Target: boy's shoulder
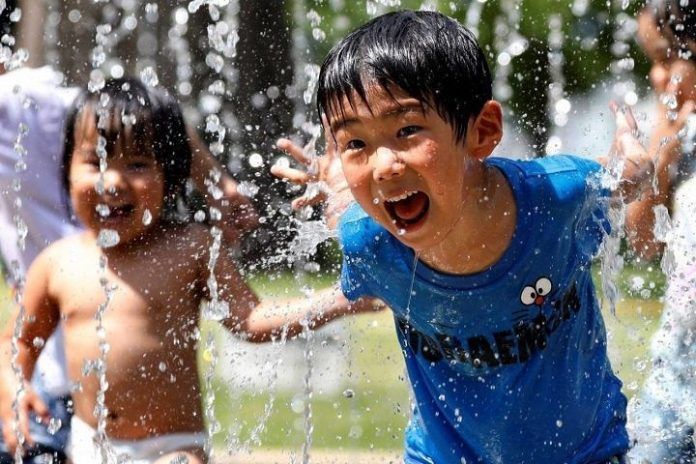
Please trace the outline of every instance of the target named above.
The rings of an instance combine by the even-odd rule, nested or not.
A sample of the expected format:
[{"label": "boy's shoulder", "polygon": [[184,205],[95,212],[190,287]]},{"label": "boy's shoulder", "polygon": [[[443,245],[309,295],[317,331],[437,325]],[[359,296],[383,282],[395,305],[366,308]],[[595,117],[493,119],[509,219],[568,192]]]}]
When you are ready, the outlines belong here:
[{"label": "boy's shoulder", "polygon": [[344,254],[350,255],[360,253],[365,251],[366,247],[379,241],[382,237],[387,238],[390,233],[380,225],[371,217],[354,201],[348,208],[341,217],[338,227],[338,237]]},{"label": "boy's shoulder", "polygon": [[554,209],[554,205],[564,208],[575,202],[583,202],[589,192],[594,189],[601,190],[600,176],[602,171],[601,165],[593,160],[572,155],[555,155],[527,160],[516,160],[501,158],[491,158],[485,162],[502,170],[511,184],[517,201],[526,203],[532,208]]},{"label": "boy's shoulder", "polygon": [[[573,155],[560,154],[525,160],[518,160],[503,158],[490,158],[486,162],[499,168],[509,175],[516,171],[523,178],[532,180],[537,179],[549,182],[560,183],[576,180],[581,180],[584,182],[589,176],[593,176],[599,174],[602,167],[597,161]],[[570,175],[576,176],[573,178],[566,177]]]}]

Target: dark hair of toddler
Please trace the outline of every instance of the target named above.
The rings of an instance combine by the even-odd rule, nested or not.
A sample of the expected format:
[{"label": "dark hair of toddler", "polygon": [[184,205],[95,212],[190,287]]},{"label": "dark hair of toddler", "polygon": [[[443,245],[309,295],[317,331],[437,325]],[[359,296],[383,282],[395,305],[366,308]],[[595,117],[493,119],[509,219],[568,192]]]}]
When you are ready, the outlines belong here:
[{"label": "dark hair of toddler", "polygon": [[177,102],[170,94],[159,88],[150,88],[136,78],[120,78],[107,80],[103,88],[97,92],[91,92],[86,89],[77,97],[68,113],[66,120],[62,166],[62,179],[65,192],[69,196],[70,185],[69,180],[70,165],[76,142],[78,120],[84,116],[92,116],[99,135],[106,141],[105,147],[107,158],[113,155],[119,145],[151,154],[162,169],[164,180],[164,189],[163,220],[174,221],[177,217],[177,202],[183,198],[187,178],[189,177],[192,155],[183,115]]}]

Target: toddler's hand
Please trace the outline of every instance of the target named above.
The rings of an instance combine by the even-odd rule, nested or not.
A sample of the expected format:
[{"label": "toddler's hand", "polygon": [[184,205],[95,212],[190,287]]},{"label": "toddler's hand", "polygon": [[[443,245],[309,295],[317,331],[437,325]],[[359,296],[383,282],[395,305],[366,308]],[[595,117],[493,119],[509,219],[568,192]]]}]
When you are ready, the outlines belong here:
[{"label": "toddler's hand", "polygon": [[232,245],[238,245],[244,235],[258,227],[259,223],[259,216],[248,198],[239,192],[237,183],[227,176],[221,180],[220,185],[223,194],[222,198],[213,205],[220,211],[221,215],[219,222],[215,223],[222,230],[223,236],[227,244]]},{"label": "toddler's hand", "polygon": [[614,139],[612,147],[614,152],[622,158],[642,157],[646,154],[646,150],[638,139],[638,129],[636,121],[630,108],[624,105],[620,105],[612,99],[609,103],[610,110],[614,113],[616,126]]},{"label": "toddler's hand", "polygon": [[292,205],[293,209],[299,209],[310,205],[325,204],[324,214],[329,228],[335,228],[339,218],[353,199],[345,179],[332,137],[327,137],[327,147],[325,155],[312,159],[306,155],[303,149],[287,139],[278,139],[276,146],[291,155],[297,161],[307,168],[304,170],[276,164],[270,168],[273,175],[299,185],[310,185],[314,184],[315,188],[308,188],[303,195],[293,200]]},{"label": "toddler's hand", "polygon": [[[48,407],[34,390],[28,385],[27,385],[18,405],[19,430],[25,439],[25,445],[30,446],[34,444],[29,428],[29,413],[33,411],[40,420],[45,423],[49,420],[50,416]],[[2,401],[0,404],[0,418],[2,421],[2,429],[4,441],[10,454],[14,454],[19,444],[17,440],[17,435],[15,431],[15,413],[12,407],[13,401]]]}]

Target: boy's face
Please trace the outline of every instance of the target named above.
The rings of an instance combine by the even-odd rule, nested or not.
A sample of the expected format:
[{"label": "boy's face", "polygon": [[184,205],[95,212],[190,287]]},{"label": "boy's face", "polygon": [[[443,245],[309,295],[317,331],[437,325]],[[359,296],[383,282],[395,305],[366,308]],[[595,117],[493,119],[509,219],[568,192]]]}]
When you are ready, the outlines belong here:
[{"label": "boy's face", "polygon": [[100,229],[112,229],[119,233],[120,240],[119,245],[141,236],[152,224],[156,224],[161,216],[164,194],[164,176],[153,155],[149,153],[142,153],[118,140],[114,149],[114,155],[107,158],[107,168],[103,175],[104,183],[104,194],[99,194],[96,188],[100,179],[99,158],[96,152],[98,135],[92,115],[78,117],[75,133],[75,148],[72,156],[69,173],[71,202],[76,215],[89,230],[97,234]]},{"label": "boy's face", "polygon": [[424,251],[442,242],[457,223],[472,188],[476,188],[481,178],[478,174],[481,164],[470,152],[469,132],[463,142],[457,143],[451,126],[433,110],[427,108],[398,88],[390,88],[391,95],[377,84],[367,88],[368,107],[359,97],[355,97],[353,107],[346,98],[343,102],[344,115],[337,111],[327,122],[334,137],[346,179],[355,198],[366,212],[402,242],[418,252]]}]

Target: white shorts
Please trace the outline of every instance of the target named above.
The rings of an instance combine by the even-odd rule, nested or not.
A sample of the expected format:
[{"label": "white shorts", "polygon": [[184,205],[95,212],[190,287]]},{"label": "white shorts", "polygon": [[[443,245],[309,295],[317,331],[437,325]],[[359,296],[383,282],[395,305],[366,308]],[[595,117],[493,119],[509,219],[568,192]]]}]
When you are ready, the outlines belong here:
[{"label": "white shorts", "polygon": [[[71,433],[67,448],[67,454],[74,464],[92,464],[96,463],[111,464],[121,463],[140,464],[150,464],[165,454],[193,448],[203,448],[207,438],[206,434],[202,432],[196,433],[177,433],[158,436],[137,440],[120,440],[108,439],[105,446],[101,446],[96,442],[97,434],[95,429],[74,415],[71,422]],[[104,461],[102,452],[107,455]]]}]

